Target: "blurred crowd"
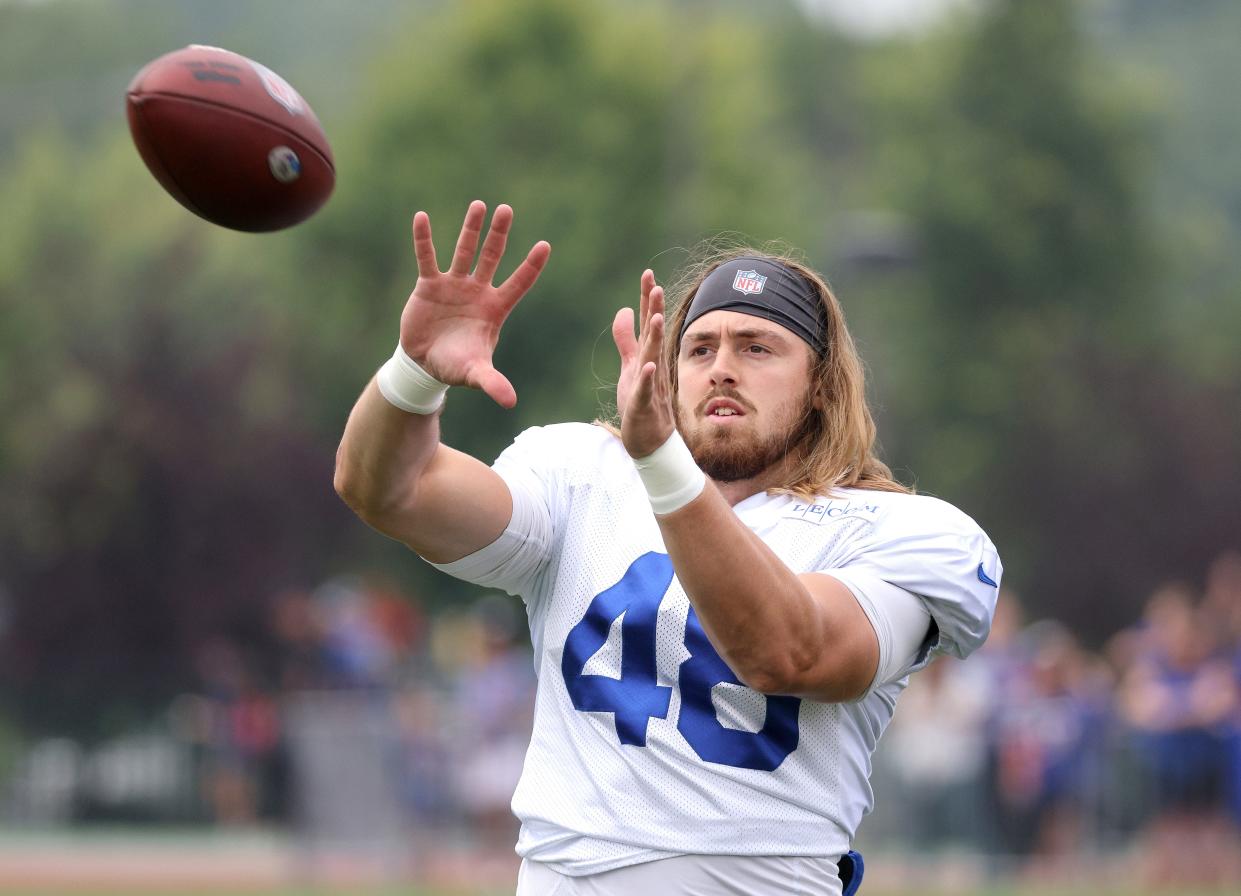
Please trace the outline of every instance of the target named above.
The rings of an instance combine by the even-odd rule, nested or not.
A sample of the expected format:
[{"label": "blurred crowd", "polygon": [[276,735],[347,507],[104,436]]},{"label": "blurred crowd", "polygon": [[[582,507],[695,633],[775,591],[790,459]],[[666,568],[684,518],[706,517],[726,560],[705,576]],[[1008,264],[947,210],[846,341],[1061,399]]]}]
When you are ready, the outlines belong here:
[{"label": "blurred crowd", "polygon": [[1112,637],[1100,651],[1086,651],[1068,629],[1051,621],[1025,622],[1026,614],[1038,608],[1012,593],[1002,593],[993,630],[985,647],[965,662],[942,658],[913,677],[876,756],[878,804],[890,803],[880,829],[913,849],[979,849],[1029,874],[1063,878],[1083,856],[1123,850],[1152,883],[1241,881],[1241,554],[1229,551],[1211,563],[1201,595],[1179,581],[1162,585],[1148,597],[1140,621]]},{"label": "blurred crowd", "polygon": [[414,830],[466,830],[481,845],[501,845],[510,853],[517,831],[509,807],[530,736],[535,679],[521,602],[496,593],[455,610],[428,616],[411,596],[365,581],[344,579],[329,582],[312,591],[287,591],[273,599],[266,648],[255,651],[223,637],[203,645],[197,660],[202,689],[177,699],[171,714],[178,740],[193,745],[199,807],[213,822],[237,825],[270,822],[291,826],[309,837],[349,840],[401,839]]}]

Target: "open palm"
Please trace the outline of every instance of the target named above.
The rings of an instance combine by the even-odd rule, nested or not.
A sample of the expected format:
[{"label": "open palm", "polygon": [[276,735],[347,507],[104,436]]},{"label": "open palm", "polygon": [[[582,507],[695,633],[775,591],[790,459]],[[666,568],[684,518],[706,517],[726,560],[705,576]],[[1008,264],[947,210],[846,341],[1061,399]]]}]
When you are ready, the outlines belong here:
[{"label": "open palm", "polygon": [[671,388],[663,357],[663,339],[665,308],[663,287],[656,285],[652,271],[646,270],[641,277],[636,336],[633,308],[621,308],[613,320],[612,334],[621,362],[617,388],[617,406],[621,421],[621,436],[627,450],[635,457],[645,457],[663,444],[675,427],[675,416],[672,409]]},{"label": "open palm", "polygon": [[496,208],[476,266],[470,272],[486,215],[486,204],[476,200],[469,205],[449,270],[439,271],[428,214],[420,211],[413,218],[413,247],[418,266],[418,280],[401,315],[400,340],[404,351],[440,382],[480,389],[504,408],[516,405],[516,392],[507,378],[493,367],[492,358],[501,327],[514,307],[536,282],[550,254],[550,245],[543,240],[535,244],[519,267],[498,287],[492,282],[504,252],[513,217],[512,209],[503,203]]},{"label": "open palm", "polygon": [[[640,367],[639,356],[639,342],[648,323],[651,293],[656,287],[654,273],[648,269],[641,275],[639,305],[636,321],[633,308],[625,307],[618,310],[612,325],[612,334],[618,353],[620,361],[616,403],[618,416],[623,418],[631,395],[635,388]],[[635,338],[635,322],[639,332]]]}]

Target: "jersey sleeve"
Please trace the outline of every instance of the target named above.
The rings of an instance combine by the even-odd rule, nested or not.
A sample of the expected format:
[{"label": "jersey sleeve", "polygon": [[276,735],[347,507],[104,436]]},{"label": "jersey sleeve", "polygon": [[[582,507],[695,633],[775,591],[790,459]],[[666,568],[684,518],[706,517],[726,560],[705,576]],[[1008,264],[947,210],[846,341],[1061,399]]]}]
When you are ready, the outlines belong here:
[{"label": "jersey sleeve", "polygon": [[933,645],[934,631],[926,602],[917,595],[889,583],[873,575],[855,570],[832,569],[828,574],[848,587],[871,623],[879,648],[879,657],[875,675],[869,687],[858,699],[864,699],[879,687],[897,681],[923,665]]},{"label": "jersey sleeve", "polygon": [[923,598],[938,633],[934,650],[963,658],[983,644],[991,628],[1002,572],[1000,557],[987,535],[970,517],[943,501],[929,497],[914,496],[888,507],[869,534],[853,543],[837,565],[848,572],[873,576]]},{"label": "jersey sleeve", "polygon": [[473,553],[450,563],[431,563],[438,569],[457,578],[488,588],[497,588],[528,599],[536,579],[553,555],[561,509],[561,492],[562,472],[560,460],[563,442],[549,427],[534,427],[523,431],[499,456],[491,466],[507,483],[513,502],[513,514],[505,530],[496,541]]}]

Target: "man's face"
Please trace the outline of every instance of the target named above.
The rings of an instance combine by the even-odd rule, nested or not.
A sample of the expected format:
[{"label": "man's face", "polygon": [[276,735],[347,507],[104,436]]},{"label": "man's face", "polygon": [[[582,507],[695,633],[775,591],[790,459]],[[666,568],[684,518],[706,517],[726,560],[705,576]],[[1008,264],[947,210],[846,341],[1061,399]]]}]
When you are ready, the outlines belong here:
[{"label": "man's face", "polygon": [[752,479],[780,460],[806,436],[812,411],[809,387],[814,355],[806,343],[786,328],[762,318],[728,310],[714,310],[693,321],[680,342],[678,364],[677,425],[699,466],[715,481],[727,482]]}]

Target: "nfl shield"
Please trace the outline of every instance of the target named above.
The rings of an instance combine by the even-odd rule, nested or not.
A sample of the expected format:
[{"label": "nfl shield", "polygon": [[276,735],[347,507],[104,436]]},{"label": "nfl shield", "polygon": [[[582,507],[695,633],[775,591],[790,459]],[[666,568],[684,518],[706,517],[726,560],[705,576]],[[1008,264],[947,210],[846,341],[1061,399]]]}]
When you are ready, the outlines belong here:
[{"label": "nfl shield", "polygon": [[736,273],[732,288],[740,293],[748,295],[761,293],[766,283],[766,276],[758,274],[756,270],[741,270]]},{"label": "nfl shield", "polygon": [[292,115],[301,115],[305,107],[304,102],[295,89],[279,75],[261,64],[251,61],[252,66],[258,75],[268,94]]}]

